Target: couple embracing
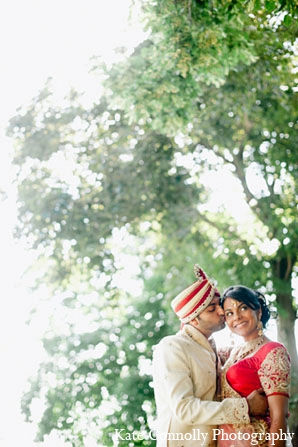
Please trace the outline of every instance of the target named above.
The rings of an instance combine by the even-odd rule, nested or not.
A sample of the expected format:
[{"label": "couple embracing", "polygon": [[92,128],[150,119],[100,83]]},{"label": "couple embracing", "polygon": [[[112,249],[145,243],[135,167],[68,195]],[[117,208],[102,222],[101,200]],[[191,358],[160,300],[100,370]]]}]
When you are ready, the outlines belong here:
[{"label": "couple embracing", "polygon": [[[163,338],[154,349],[153,360],[153,381],[157,413],[157,447],[246,447],[254,445],[261,447],[285,447],[288,443],[287,424],[290,377],[290,359],[286,348],[280,343],[271,340],[262,332],[271,316],[264,295],[257,291],[243,286],[231,286],[221,296],[217,288],[200,267],[195,266],[196,281],[180,293],[172,302],[172,308],[182,323],[180,331],[176,334]],[[243,344],[217,352],[212,334],[224,328],[225,323],[233,333],[243,337]]]}]

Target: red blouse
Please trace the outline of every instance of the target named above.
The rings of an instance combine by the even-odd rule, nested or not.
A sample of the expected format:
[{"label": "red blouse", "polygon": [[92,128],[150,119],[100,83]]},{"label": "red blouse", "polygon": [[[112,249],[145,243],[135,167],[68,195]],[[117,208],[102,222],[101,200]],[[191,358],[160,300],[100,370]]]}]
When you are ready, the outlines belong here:
[{"label": "red blouse", "polygon": [[247,397],[251,392],[259,388],[263,388],[267,396],[279,394],[289,397],[290,375],[290,359],[287,351],[281,343],[275,342],[268,342],[257,351],[253,356],[244,358],[230,367],[227,372],[226,378],[231,387],[243,397]]}]

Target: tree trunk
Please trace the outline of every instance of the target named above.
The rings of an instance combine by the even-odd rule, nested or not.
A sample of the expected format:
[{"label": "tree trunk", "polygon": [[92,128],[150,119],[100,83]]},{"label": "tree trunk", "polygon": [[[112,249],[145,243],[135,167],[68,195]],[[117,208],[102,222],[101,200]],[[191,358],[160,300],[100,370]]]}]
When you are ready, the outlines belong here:
[{"label": "tree trunk", "polygon": [[283,306],[283,310],[278,314],[277,320],[278,340],[286,346],[288,350],[291,357],[291,365],[293,371],[298,371],[298,364],[297,347],[295,335],[296,312],[293,308],[290,316],[288,312],[284,315],[285,308]]},{"label": "tree trunk", "polygon": [[293,447],[298,447],[298,372],[298,360],[296,343],[295,336],[295,321],[293,321],[293,318],[286,318],[283,314],[278,317],[278,337],[279,341],[283,343],[287,348],[289,352],[291,359],[291,389],[290,406],[289,429],[290,433],[295,433],[293,440]]},{"label": "tree trunk", "polygon": [[278,312],[277,325],[279,341],[285,345],[289,352],[291,359],[291,384],[289,430],[291,433],[295,433],[293,440],[293,446],[298,447],[298,361],[297,348],[295,336],[295,324],[297,316],[297,310],[292,295],[292,288],[291,279],[293,266],[297,258],[295,257],[284,256],[282,259],[273,261],[272,266],[273,266],[274,282],[276,293],[276,301]]},{"label": "tree trunk", "polygon": [[295,334],[296,310],[293,305],[292,295],[289,293],[281,293],[277,295],[277,304],[279,312],[277,321],[278,337],[279,341],[285,345],[289,352],[291,359],[291,389],[290,406],[289,429],[290,433],[295,433],[293,440],[293,447],[298,447],[298,361],[297,348]]}]

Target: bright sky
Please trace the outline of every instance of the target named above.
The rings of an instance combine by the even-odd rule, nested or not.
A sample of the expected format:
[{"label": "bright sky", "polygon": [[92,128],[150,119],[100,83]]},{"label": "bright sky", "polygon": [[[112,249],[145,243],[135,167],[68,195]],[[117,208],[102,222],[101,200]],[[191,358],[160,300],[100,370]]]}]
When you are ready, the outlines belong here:
[{"label": "bright sky", "polygon": [[[112,54],[111,49],[117,46],[132,46],[141,39],[141,31],[127,24],[129,0],[10,0],[2,4],[0,12],[0,142],[1,146],[0,159],[0,190],[5,190],[9,199],[0,202],[1,219],[0,224],[0,255],[2,274],[2,311],[0,315],[0,354],[1,362],[0,385],[0,447],[33,447],[38,446],[34,441],[35,427],[24,423],[19,408],[19,401],[28,377],[35,371],[42,352],[38,328],[32,329],[26,323],[33,298],[26,291],[26,284],[20,277],[30,257],[13,240],[11,231],[15,221],[15,197],[11,182],[12,174],[9,158],[11,143],[5,136],[5,128],[10,118],[15,114],[17,107],[24,105],[42,89],[48,77],[53,77],[56,89],[62,96],[72,85],[81,91],[87,88],[90,94],[99,90],[98,80],[88,75],[90,57],[99,54],[110,60]],[[44,447],[62,447],[57,439],[38,445]]]}]

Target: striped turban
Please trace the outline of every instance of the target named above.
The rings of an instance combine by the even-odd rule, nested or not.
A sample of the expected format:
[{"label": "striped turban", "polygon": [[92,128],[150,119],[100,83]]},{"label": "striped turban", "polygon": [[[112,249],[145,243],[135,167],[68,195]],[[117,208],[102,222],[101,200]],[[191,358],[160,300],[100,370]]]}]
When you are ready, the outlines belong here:
[{"label": "striped turban", "polygon": [[215,296],[220,297],[220,293],[211,280],[207,276],[205,272],[197,265],[195,265],[195,274],[198,280],[184,290],[172,301],[171,305],[174,311],[180,319],[182,323],[188,323],[205,310]]}]

